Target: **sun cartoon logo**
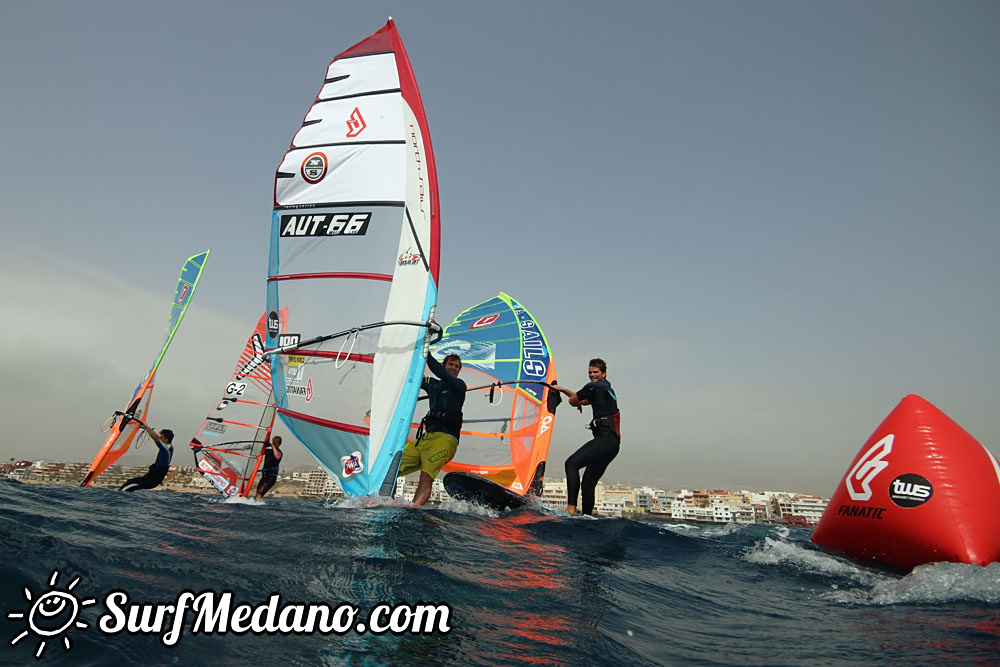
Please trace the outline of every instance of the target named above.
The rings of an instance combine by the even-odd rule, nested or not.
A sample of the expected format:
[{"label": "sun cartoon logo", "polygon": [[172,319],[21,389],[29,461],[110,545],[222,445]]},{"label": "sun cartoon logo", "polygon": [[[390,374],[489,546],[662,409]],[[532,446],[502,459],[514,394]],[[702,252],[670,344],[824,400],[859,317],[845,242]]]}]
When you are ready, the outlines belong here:
[{"label": "sun cartoon logo", "polygon": [[53,570],[48,583],[50,590],[44,592],[35,600],[31,591],[25,586],[24,591],[25,599],[32,604],[28,611],[12,611],[8,613],[8,620],[26,619],[26,628],[9,642],[12,647],[32,634],[40,639],[35,655],[36,660],[41,658],[49,640],[55,640],[61,636],[65,650],[69,651],[72,645],[69,637],[64,635],[70,628],[86,629],[89,625],[77,619],[82,607],[96,604],[95,598],[79,599],[72,591],[81,579],[79,576],[72,580],[65,589],[56,588],[59,575],[58,570]]}]

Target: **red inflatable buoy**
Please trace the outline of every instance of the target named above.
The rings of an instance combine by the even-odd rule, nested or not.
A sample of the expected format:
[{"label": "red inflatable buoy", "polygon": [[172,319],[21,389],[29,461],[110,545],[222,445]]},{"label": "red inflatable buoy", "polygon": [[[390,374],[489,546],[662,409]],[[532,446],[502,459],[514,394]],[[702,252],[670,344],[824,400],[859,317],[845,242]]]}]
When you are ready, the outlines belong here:
[{"label": "red inflatable buoy", "polygon": [[984,565],[1000,559],[1000,466],[996,458],[960,426],[926,400],[914,394],[904,397],[864,444],[835,491],[811,539],[816,545],[842,553],[856,561],[906,572],[925,562],[949,561]]}]

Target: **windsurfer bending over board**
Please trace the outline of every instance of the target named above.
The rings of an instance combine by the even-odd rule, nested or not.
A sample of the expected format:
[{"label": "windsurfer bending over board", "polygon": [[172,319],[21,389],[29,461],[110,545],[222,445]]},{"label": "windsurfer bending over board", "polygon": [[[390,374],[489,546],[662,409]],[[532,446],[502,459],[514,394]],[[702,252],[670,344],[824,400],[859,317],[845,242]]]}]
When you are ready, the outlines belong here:
[{"label": "windsurfer bending over board", "polygon": [[280,448],[282,441],[281,436],[274,436],[269,443],[265,443],[264,450],[264,456],[261,473],[261,478],[256,491],[255,500],[260,502],[264,495],[273,487],[277,480],[280,462],[283,454]]},{"label": "windsurfer bending over board", "polygon": [[152,489],[161,484],[168,472],[173,453],[172,442],[175,434],[169,429],[161,429],[158,433],[144,423],[139,422],[141,426],[149,435],[158,448],[157,457],[153,464],[149,466],[149,470],[145,475],[128,480],[119,489],[123,491],[134,491],[140,489]]},{"label": "windsurfer bending over board", "polygon": [[620,442],[619,413],[616,396],[607,378],[606,362],[600,358],[590,359],[588,370],[589,382],[577,393],[555,384],[551,387],[567,396],[571,405],[581,410],[583,405],[591,405],[593,412],[593,418],[589,426],[594,438],[584,444],[566,460],[565,467],[567,486],[567,513],[577,514],[577,499],[581,489],[579,470],[585,467],[582,485],[582,514],[593,514],[596,485],[611,462],[619,454]]},{"label": "windsurfer bending over board", "polygon": [[428,352],[427,365],[437,378],[424,377],[421,388],[427,392],[429,400],[429,411],[421,422],[417,440],[406,444],[398,473],[402,477],[420,469],[420,477],[413,501],[414,505],[424,505],[430,496],[434,479],[444,465],[450,461],[456,453],[463,420],[462,412],[466,390],[466,383],[458,378],[462,365],[460,357],[454,354],[446,356],[443,365]]}]

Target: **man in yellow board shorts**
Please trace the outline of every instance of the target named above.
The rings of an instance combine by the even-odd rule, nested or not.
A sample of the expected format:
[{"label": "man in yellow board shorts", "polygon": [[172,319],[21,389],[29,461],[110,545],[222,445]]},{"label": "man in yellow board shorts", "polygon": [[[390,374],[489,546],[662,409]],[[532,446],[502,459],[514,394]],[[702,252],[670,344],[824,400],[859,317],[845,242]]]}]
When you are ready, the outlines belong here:
[{"label": "man in yellow board shorts", "polygon": [[462,417],[466,388],[465,382],[458,378],[462,366],[460,357],[453,354],[445,357],[443,366],[428,352],[427,363],[429,368],[438,378],[425,377],[421,388],[427,392],[429,400],[429,411],[422,421],[423,435],[415,442],[407,442],[398,473],[400,477],[420,470],[420,479],[413,499],[414,505],[424,505],[430,496],[433,481],[443,466],[453,458],[456,452],[462,424]]}]

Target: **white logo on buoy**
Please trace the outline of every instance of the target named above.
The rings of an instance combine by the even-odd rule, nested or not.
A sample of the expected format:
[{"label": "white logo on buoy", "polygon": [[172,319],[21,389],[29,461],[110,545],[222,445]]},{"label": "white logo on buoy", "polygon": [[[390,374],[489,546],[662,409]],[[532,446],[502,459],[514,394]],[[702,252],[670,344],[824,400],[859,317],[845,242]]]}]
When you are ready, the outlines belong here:
[{"label": "white logo on buoy", "polygon": [[900,507],[909,508],[920,506],[929,500],[933,493],[933,487],[929,481],[921,475],[911,473],[901,475],[890,482],[889,496],[893,503]]},{"label": "white logo on buoy", "polygon": [[[872,446],[858,461],[845,478],[845,483],[849,496],[856,501],[867,501],[872,497],[871,482],[890,464],[884,459],[892,450],[892,445],[894,438],[894,434],[889,434]],[[860,487],[856,488],[855,483]]]}]

